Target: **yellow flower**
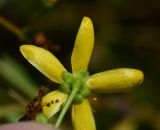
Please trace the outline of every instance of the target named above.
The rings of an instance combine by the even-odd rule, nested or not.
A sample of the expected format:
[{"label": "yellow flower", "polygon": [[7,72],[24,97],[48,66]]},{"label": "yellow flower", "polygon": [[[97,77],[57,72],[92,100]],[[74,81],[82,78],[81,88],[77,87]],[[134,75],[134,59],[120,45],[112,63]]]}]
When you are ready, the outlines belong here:
[{"label": "yellow flower", "polygon": [[[120,69],[115,69],[98,73],[90,76],[86,78],[83,82],[91,91],[104,93],[111,92],[121,92],[129,90],[134,87],[142,83],[144,77],[142,71],[136,69],[124,68],[118,68]],[[24,57],[35,67],[48,78],[57,83],[63,84],[65,82],[63,78],[63,74],[66,70],[56,57],[48,51],[42,48],[31,45],[21,45],[20,49]],[[87,70],[89,61],[90,59],[94,44],[94,31],[92,21],[88,17],[84,17],[80,26],[75,42],[71,58],[72,72],[72,76],[75,77],[79,72]],[[87,98],[85,98],[82,103],[78,104],[73,103],[72,108],[72,119],[73,125],[75,130],[96,130],[95,122],[90,105]],[[67,100],[68,94],[58,91],[54,91],[44,96],[42,100],[42,104],[44,105],[43,109],[43,113],[49,118],[54,115]],[[56,99],[59,99],[59,103],[56,104]],[[51,103],[49,107],[47,107],[47,103]],[[74,85],[73,88],[74,90]]]}]

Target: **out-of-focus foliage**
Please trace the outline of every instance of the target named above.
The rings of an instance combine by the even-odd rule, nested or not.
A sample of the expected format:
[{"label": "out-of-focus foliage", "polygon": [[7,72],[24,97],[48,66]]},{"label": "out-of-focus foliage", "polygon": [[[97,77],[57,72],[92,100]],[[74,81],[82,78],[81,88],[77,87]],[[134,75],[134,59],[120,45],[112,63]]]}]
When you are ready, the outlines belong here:
[{"label": "out-of-focus foliage", "polygon": [[[46,85],[53,89],[57,86],[44,77],[23,58],[19,51],[19,46],[25,43],[31,44],[43,47],[54,53],[64,65],[67,70],[71,70],[70,65],[70,57],[76,34],[83,16],[87,16],[92,19],[95,29],[95,47],[89,67],[90,72],[93,73],[99,72],[106,69],[126,67],[141,69],[144,73],[144,81],[141,86],[127,93],[122,93],[103,95],[105,96],[96,95],[90,98],[95,114],[95,118],[97,126],[97,130],[108,130],[106,129],[117,130],[125,129],[130,130],[134,129],[141,130],[160,130],[160,107],[159,96],[160,52],[160,22],[159,18],[160,14],[160,8],[159,10],[160,1],[156,0],[148,1],[140,0],[118,0],[120,1],[112,0],[64,0],[28,0],[24,1],[16,0],[0,0],[0,83],[0,123],[3,123],[17,121],[20,116],[24,113],[25,106],[31,97],[35,95],[41,85]],[[70,121],[66,120],[65,127],[69,128]],[[13,56],[9,59],[4,57],[5,54]]]},{"label": "out-of-focus foliage", "polygon": [[15,62],[17,61],[13,61],[15,60],[10,58],[11,57],[5,56],[7,57],[3,57],[0,61],[0,73],[1,77],[13,86],[15,87],[13,88],[19,91],[25,95],[26,96],[30,98],[31,98],[37,94],[37,89],[35,88],[36,86],[30,78],[25,72],[24,68],[19,65],[19,64]]}]

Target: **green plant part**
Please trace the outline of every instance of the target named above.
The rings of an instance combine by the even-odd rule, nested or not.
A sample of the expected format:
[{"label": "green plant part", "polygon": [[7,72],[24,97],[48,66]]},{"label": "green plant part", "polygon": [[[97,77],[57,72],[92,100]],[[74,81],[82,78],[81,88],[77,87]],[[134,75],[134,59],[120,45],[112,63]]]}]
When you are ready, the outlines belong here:
[{"label": "green plant part", "polygon": [[36,118],[36,121],[40,123],[48,123],[48,118],[42,113],[38,113],[35,118]]},{"label": "green plant part", "polygon": [[[48,118],[52,117],[55,113],[62,109],[60,114],[55,125],[59,127],[66,112],[71,105],[72,109],[72,119],[73,125],[75,130],[96,130],[96,127],[90,104],[87,98],[94,92],[106,93],[113,92],[123,92],[131,89],[132,88],[141,84],[143,80],[144,76],[142,71],[135,69],[125,68],[115,69],[98,73],[90,76],[87,70],[94,44],[94,31],[92,22],[90,18],[84,17],[80,26],[75,42],[71,58],[72,73],[67,72],[66,70],[56,57],[48,51],[42,48],[31,45],[21,45],[20,49],[24,57],[35,67],[46,76],[53,81],[61,84],[59,88],[60,89],[49,93],[42,98],[43,112]],[[53,99],[58,99],[58,103],[53,105]]]}]

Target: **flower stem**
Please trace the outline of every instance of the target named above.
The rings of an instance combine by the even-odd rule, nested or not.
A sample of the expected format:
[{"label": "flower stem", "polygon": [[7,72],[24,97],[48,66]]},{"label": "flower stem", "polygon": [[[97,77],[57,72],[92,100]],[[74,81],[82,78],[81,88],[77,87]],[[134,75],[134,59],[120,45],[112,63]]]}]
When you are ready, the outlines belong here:
[{"label": "flower stem", "polygon": [[77,80],[74,84],[73,86],[74,86],[65,104],[56,122],[55,126],[57,129],[60,125],[64,116],[68,109],[73,100],[79,89],[80,85],[80,81]]}]

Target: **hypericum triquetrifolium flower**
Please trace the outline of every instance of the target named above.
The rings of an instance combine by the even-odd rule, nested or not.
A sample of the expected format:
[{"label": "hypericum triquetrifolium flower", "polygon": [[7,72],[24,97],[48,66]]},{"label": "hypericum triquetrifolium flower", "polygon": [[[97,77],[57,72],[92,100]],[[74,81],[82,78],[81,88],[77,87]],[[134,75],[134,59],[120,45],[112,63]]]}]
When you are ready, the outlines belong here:
[{"label": "hypericum triquetrifolium flower", "polygon": [[[143,72],[137,69],[123,68],[115,69],[98,73],[90,76],[87,70],[89,61],[90,59],[94,44],[94,31],[93,27],[92,22],[88,17],[84,17],[80,26],[75,42],[71,58],[72,73],[67,72],[67,71],[55,56],[48,51],[42,48],[31,45],[21,45],[20,49],[24,57],[35,67],[42,73],[51,80],[57,83],[60,83],[60,89],[49,93],[43,97],[42,101],[43,109],[43,113],[49,118],[54,115],[57,111],[62,110],[58,119],[56,123],[56,127],[59,127],[63,118],[63,117],[71,104],[72,103],[72,119],[73,125],[75,130],[96,130],[95,122],[89,102],[87,98],[92,92],[99,92],[103,93],[112,92],[120,92],[128,90],[136,86],[141,84],[143,80]],[[75,102],[71,102],[74,100]]]}]

